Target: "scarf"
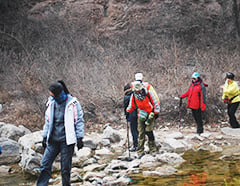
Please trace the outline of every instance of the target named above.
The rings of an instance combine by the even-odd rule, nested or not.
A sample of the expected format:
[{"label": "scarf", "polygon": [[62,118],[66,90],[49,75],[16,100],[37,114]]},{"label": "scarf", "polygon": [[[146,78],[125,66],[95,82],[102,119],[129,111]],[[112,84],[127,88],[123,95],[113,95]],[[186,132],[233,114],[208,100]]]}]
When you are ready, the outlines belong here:
[{"label": "scarf", "polygon": [[137,93],[138,92],[134,92],[134,96],[139,100],[140,100],[140,101],[144,99],[146,95],[146,93],[145,89],[142,89],[141,91]]},{"label": "scarf", "polygon": [[59,104],[64,103],[62,102],[66,101],[67,97],[67,94],[62,90],[59,96],[58,97],[54,97],[54,100]]}]

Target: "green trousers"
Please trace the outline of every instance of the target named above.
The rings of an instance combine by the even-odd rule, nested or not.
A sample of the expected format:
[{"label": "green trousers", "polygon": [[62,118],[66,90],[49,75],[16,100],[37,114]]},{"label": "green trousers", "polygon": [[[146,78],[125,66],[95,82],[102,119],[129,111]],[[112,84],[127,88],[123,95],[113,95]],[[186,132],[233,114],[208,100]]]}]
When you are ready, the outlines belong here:
[{"label": "green trousers", "polygon": [[148,126],[145,124],[146,120],[138,119],[138,134],[139,132],[138,139],[138,148],[137,153],[140,154],[144,153],[144,149],[145,137],[146,134],[148,137],[148,144],[150,153],[157,152],[157,148],[155,142],[153,132],[154,125],[155,123],[155,119],[152,119]]}]

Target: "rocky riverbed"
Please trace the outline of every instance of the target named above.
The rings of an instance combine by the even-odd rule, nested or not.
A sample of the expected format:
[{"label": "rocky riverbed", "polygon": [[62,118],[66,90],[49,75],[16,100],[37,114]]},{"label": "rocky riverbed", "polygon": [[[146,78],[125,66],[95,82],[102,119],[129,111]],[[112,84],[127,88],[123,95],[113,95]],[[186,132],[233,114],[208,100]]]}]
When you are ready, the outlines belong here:
[{"label": "rocky riverbed", "polygon": [[[73,166],[71,174],[71,179],[72,185],[126,185],[132,182],[130,175],[135,174],[139,174],[144,177],[151,176],[166,176],[176,174],[178,170],[178,166],[184,162],[183,153],[191,149],[195,151],[201,150],[207,150],[211,152],[222,152],[221,158],[226,158],[230,156],[239,156],[239,149],[240,129],[230,129],[227,124],[204,125],[205,132],[199,136],[195,132],[197,128],[188,126],[179,128],[169,125],[159,126],[154,132],[159,151],[155,154],[148,154],[148,148],[146,142],[146,153],[141,159],[137,158],[137,153],[133,152],[129,153],[127,149],[127,134],[126,129],[117,129],[109,123],[104,126],[101,132],[86,133],[84,140],[84,148],[78,151],[76,147],[73,159]],[[24,173],[32,175],[38,176],[40,163],[43,154],[41,131],[32,132],[23,126],[15,126],[11,124],[0,123],[0,143],[3,152],[0,156],[0,172],[11,172],[13,170],[12,165],[18,163]],[[60,167],[59,156],[53,166],[53,178],[49,181],[54,185],[61,184]]]}]

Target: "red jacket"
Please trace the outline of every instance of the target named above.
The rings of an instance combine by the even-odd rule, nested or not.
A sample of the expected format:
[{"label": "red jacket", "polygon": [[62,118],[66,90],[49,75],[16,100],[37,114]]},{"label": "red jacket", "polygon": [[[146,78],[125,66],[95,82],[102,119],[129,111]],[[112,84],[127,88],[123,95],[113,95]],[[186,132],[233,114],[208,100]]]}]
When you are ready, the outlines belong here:
[{"label": "red jacket", "polygon": [[148,90],[148,93],[146,89],[145,90],[147,93],[147,96],[142,100],[138,100],[132,93],[129,104],[126,110],[127,112],[131,113],[136,107],[137,105],[137,108],[145,111],[149,113],[154,112],[154,114],[159,114],[160,110],[160,105],[156,96],[154,93],[155,92],[149,91]]},{"label": "red jacket", "polygon": [[196,83],[191,82],[191,84],[187,92],[184,93],[179,97],[183,98],[188,97],[187,102],[187,108],[195,109],[199,109],[199,108],[203,111],[205,110],[206,106],[204,102],[203,101],[203,94],[201,89],[201,85],[200,82],[194,82]]}]

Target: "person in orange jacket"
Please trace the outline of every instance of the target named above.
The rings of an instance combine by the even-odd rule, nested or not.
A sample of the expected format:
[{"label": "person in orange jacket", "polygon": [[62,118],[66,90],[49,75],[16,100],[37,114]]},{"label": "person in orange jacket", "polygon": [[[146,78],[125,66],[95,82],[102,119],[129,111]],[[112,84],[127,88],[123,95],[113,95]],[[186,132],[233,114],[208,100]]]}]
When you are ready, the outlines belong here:
[{"label": "person in orange jacket", "polygon": [[206,90],[205,88],[206,84],[203,84],[201,79],[199,73],[195,72],[192,75],[192,80],[189,88],[187,92],[183,93],[180,97],[180,105],[182,105],[182,99],[188,97],[187,102],[187,108],[190,108],[192,111],[192,113],[197,125],[197,132],[199,135],[204,132],[203,125],[202,115],[202,111],[205,111],[206,107],[205,99],[206,94]]},{"label": "person in orange jacket", "polygon": [[151,91],[146,89],[140,81],[135,81],[132,83],[133,89],[133,93],[131,96],[129,104],[126,110],[128,114],[135,110],[137,107],[138,123],[138,147],[137,151],[139,160],[145,153],[144,151],[145,135],[149,136],[148,137],[148,144],[150,153],[154,153],[158,150],[156,145],[154,136],[153,131],[155,121],[159,114],[160,110],[160,105],[155,94]]}]

